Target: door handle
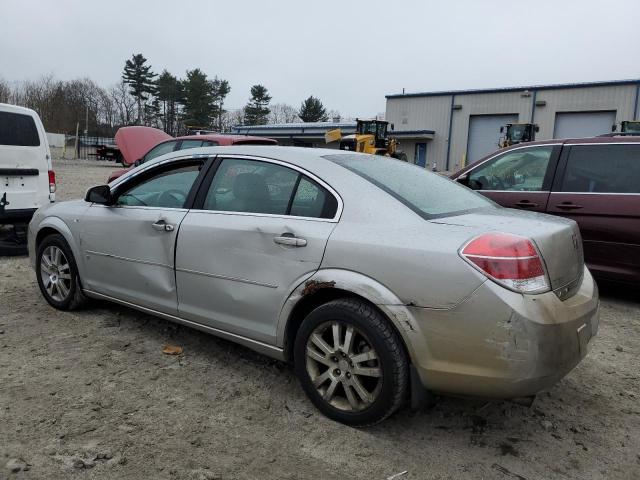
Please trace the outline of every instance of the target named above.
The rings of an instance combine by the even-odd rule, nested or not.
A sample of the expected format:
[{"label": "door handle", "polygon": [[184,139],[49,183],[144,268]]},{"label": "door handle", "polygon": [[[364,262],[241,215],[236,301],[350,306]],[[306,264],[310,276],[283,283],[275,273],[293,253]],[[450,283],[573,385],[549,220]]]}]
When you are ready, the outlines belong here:
[{"label": "door handle", "polygon": [[515,203],[516,206],[523,208],[532,208],[539,207],[539,204],[535,203],[531,203],[533,202],[526,200],[522,200],[520,201]]},{"label": "door handle", "polygon": [[170,232],[174,230],[175,226],[171,224],[166,223],[164,220],[158,220],[158,221],[152,224],[152,228],[157,231],[161,231]]},{"label": "door handle", "polygon": [[583,208],[583,206],[579,205],[569,202],[563,202],[565,203],[556,204],[555,206],[560,209],[569,210],[571,210]]},{"label": "door handle", "polygon": [[291,246],[299,247],[303,247],[307,245],[306,239],[294,237],[293,234],[281,234],[283,235],[274,237],[274,242],[277,244]]}]

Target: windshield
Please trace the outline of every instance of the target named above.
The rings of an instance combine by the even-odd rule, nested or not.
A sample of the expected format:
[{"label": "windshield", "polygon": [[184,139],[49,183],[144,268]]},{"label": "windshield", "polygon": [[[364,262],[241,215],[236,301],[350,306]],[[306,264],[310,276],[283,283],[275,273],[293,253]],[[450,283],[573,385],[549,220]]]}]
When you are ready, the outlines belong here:
[{"label": "windshield", "polygon": [[455,215],[482,208],[496,208],[495,204],[483,196],[447,178],[411,164],[387,157],[361,154],[344,154],[340,155],[330,155],[323,157],[355,173],[383,190],[426,219]]},{"label": "windshield", "polygon": [[523,125],[512,125],[509,132],[510,134],[511,140],[518,141],[519,141],[523,140],[527,129],[527,127]]}]

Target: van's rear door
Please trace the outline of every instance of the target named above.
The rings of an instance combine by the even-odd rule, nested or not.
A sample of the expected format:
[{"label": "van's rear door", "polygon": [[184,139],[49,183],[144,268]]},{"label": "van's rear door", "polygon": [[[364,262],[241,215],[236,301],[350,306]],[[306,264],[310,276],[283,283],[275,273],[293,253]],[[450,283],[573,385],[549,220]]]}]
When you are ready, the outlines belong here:
[{"label": "van's rear door", "polygon": [[48,171],[50,167],[49,152],[43,127],[36,114],[19,113],[0,110],[0,207],[3,211],[35,209],[40,207],[49,201],[49,186]]}]

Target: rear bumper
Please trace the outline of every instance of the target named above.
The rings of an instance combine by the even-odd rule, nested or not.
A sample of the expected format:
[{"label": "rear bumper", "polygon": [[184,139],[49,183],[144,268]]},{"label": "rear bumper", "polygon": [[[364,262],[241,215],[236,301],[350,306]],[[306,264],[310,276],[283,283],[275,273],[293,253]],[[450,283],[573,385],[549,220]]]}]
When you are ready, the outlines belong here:
[{"label": "rear bumper", "polygon": [[28,224],[33,216],[37,209],[33,208],[34,209],[22,209],[8,210],[0,211],[0,225],[13,224]]},{"label": "rear bumper", "polygon": [[524,295],[509,291],[490,281],[484,282],[466,301],[452,309],[442,310],[407,307],[413,318],[414,330],[403,332],[414,364],[424,387],[437,392],[493,398],[512,398],[530,396],[550,387],[572,370],[586,354],[598,328],[599,306],[597,287],[586,267],[584,277],[576,294],[562,302],[553,292],[537,295]]}]

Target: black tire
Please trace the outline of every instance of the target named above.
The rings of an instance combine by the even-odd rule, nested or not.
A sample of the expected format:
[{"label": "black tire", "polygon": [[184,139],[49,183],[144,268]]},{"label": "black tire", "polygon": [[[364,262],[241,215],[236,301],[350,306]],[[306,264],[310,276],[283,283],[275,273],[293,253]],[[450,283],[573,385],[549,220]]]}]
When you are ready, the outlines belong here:
[{"label": "black tire", "polygon": [[[61,310],[75,310],[81,307],[87,302],[87,298],[82,291],[78,269],[72,252],[68,244],[62,235],[58,234],[53,234],[44,238],[37,247],[36,260],[36,275],[38,284],[42,294],[49,304],[55,308]],[[68,293],[61,298],[55,299],[47,289],[44,284],[42,266],[42,256],[49,247],[57,247],[62,251],[68,263],[68,270],[70,277],[68,284]]]},{"label": "black tire", "polygon": [[[355,427],[371,426],[382,421],[397,411],[406,399],[409,380],[409,366],[402,340],[384,316],[371,305],[358,299],[345,298],[331,301],[313,310],[304,320],[297,334],[294,346],[294,362],[296,374],[305,392],[315,406],[326,416],[336,421]],[[312,334],[317,332],[327,323],[336,321],[348,328],[350,326],[363,335],[377,354],[376,367],[382,372],[375,399],[363,409],[355,411],[349,411],[339,408],[326,401],[313,383],[307,364],[307,346]],[[346,394],[347,387],[337,387],[336,392],[340,388]]]}]

